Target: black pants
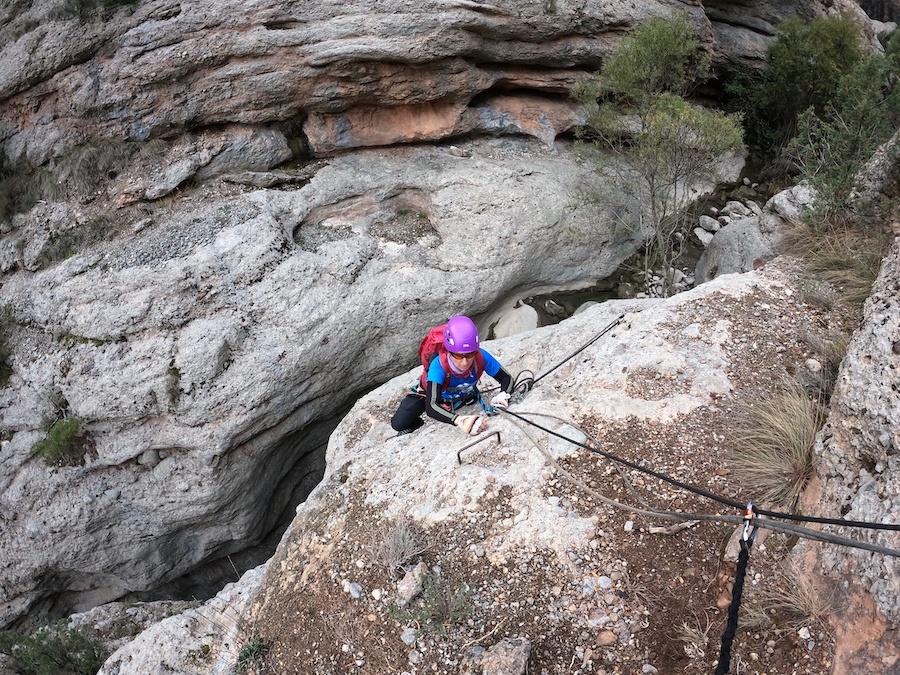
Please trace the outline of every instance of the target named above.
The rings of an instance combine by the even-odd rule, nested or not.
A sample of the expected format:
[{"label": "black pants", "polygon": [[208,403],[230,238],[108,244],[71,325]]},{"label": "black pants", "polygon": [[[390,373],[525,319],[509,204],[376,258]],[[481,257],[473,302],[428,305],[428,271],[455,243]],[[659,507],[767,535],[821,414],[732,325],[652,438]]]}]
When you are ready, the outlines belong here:
[{"label": "black pants", "polygon": [[[421,416],[426,410],[426,399],[424,394],[410,393],[404,397],[395,413],[391,419],[391,425],[394,430],[399,432],[404,431],[413,431],[421,427],[424,423]],[[460,402],[453,406],[454,409],[463,405],[476,402],[478,399],[476,393],[470,397]]]},{"label": "black pants", "polygon": [[425,411],[426,403],[425,396],[414,393],[410,393],[404,397],[395,413],[391,419],[391,426],[396,431],[412,431],[421,427],[424,423],[421,417]]}]

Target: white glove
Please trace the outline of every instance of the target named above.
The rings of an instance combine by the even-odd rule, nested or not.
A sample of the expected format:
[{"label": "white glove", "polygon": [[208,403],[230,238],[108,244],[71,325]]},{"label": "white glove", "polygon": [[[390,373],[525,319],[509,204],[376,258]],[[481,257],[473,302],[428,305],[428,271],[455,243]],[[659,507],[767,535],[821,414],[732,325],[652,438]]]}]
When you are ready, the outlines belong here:
[{"label": "white glove", "polygon": [[509,405],[510,401],[510,395],[505,392],[501,392],[493,397],[490,402],[491,407],[497,407],[506,409]]},{"label": "white glove", "polygon": [[460,428],[466,433],[470,435],[476,435],[487,428],[487,420],[483,417],[476,415],[458,415],[454,420],[454,425]]}]

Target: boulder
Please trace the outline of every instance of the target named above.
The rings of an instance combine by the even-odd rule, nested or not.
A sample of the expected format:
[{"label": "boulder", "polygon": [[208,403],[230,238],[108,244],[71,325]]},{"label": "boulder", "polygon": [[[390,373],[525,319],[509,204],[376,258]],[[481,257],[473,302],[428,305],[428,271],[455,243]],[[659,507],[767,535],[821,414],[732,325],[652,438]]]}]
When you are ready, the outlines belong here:
[{"label": "boulder", "polygon": [[198,608],[192,608],[158,622],[142,632],[133,640],[118,648],[105,662],[97,675],[162,675],[175,672],[185,675],[205,675],[209,673],[231,673],[237,668],[241,654],[253,653],[251,639],[261,640],[258,635],[245,636],[245,624],[252,616],[252,604],[258,595],[265,570],[262,565],[245,573],[237,583],[228,584],[215,597]]},{"label": "boulder", "polygon": [[493,326],[492,330],[494,337],[498,338],[507,337],[514,334],[534,329],[539,326],[539,317],[537,311],[530,305],[522,303],[501,316],[499,320]]},{"label": "boulder", "polygon": [[780,225],[778,218],[768,217],[750,217],[733,222],[715,234],[708,243],[695,268],[695,278],[697,283],[708,281],[720,274],[750,271],[776,255],[775,245],[779,236],[777,229]]}]

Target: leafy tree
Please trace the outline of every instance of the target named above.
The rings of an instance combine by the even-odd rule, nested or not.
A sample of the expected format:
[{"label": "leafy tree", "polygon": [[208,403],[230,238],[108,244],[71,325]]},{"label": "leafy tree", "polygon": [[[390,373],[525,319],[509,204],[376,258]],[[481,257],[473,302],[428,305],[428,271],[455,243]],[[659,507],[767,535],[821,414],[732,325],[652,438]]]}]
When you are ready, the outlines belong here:
[{"label": "leafy tree", "polygon": [[699,182],[715,178],[719,161],[724,154],[742,149],[743,140],[739,117],[716,112],[690,103],[680,96],[707,76],[709,62],[696,35],[682,15],[667,19],[653,19],[624,40],[599,73],[575,89],[575,96],[588,106],[588,121],[580,136],[600,150],[597,158],[599,171],[607,178],[607,190],[627,202],[618,210],[626,227],[651,234],[644,248],[643,262],[645,277],[653,270],[662,272],[664,294],[671,291],[669,269],[682,250],[683,212],[690,196]]},{"label": "leafy tree", "polygon": [[810,107],[820,114],[835,94],[843,76],[863,60],[864,54],[861,30],[850,14],[816,18],[811,21],[802,17],[794,17],[780,25],[777,39],[769,51],[766,67],[762,71],[749,68],[735,68],[726,88],[733,98],[734,107],[743,113],[749,139],[762,147],[782,147],[794,133],[799,115]]},{"label": "leafy tree", "polygon": [[798,117],[796,136],[788,143],[787,152],[800,169],[801,176],[818,190],[821,209],[827,212],[841,211],[846,205],[857,173],[878,146],[887,140],[900,125],[900,88],[897,84],[897,58],[876,54],[858,63],[840,79],[830,102],[821,107],[820,112],[812,105]]},{"label": "leafy tree", "polygon": [[683,96],[689,94],[695,84],[707,78],[710,71],[710,57],[701,47],[695,31],[684,14],[678,14],[671,18],[655,17],[641,25],[623,39],[618,49],[606,62],[601,73],[601,85],[622,103],[631,102],[641,106],[647,99],[664,92]]}]

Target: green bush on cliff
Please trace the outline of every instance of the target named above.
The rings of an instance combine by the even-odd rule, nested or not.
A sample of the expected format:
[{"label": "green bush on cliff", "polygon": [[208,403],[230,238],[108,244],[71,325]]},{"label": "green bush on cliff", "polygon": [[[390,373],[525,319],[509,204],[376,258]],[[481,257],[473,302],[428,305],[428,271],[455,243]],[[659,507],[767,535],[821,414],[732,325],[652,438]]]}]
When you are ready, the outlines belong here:
[{"label": "green bush on cliff", "polygon": [[786,152],[799,168],[801,177],[816,188],[819,194],[819,208],[827,212],[841,212],[847,205],[858,171],[867,162],[879,145],[888,140],[900,124],[900,86],[898,82],[898,59],[877,54],[859,62],[838,80],[832,100],[818,109],[811,106],[798,116],[796,134],[787,145]]},{"label": "green bush on cliff", "polygon": [[77,17],[83,22],[98,12],[112,10],[118,7],[137,4],[138,0],[66,0],[58,12],[61,17]]},{"label": "green bush on cliff", "polygon": [[709,59],[696,34],[683,14],[670,18],[654,18],[634,30],[592,79],[580,83],[572,93],[587,109],[587,122],[578,137],[600,151],[594,154],[598,173],[604,177],[606,193],[599,198],[614,207],[621,228],[645,239],[642,260],[644,278],[658,273],[664,280],[663,293],[671,293],[672,277],[668,272],[683,250],[686,229],[685,208],[696,183],[716,179],[720,158],[744,147],[740,118],[696,105],[682,97],[708,76]]},{"label": "green bush on cliff", "polygon": [[39,169],[33,171],[24,169],[11,163],[0,150],[0,222],[10,221],[13,215],[25,212],[32,208],[39,200],[53,198],[58,194],[58,186],[48,171]]},{"label": "green bush on cliff", "polygon": [[759,70],[748,68],[736,68],[726,86],[735,106],[743,115],[745,128],[749,142],[762,148],[780,148],[794,135],[800,114],[810,108],[820,114],[834,97],[842,77],[856,66],[864,57],[861,30],[851,15],[842,14],[838,16],[816,18],[811,21],[799,16],[788,20],[779,27],[777,39],[769,51],[766,68]]},{"label": "green bush on cliff", "polygon": [[92,675],[98,671],[108,655],[105,649],[98,643],[70,626],[63,620],[54,625],[42,628],[27,636],[23,637],[9,631],[0,634],[0,650],[10,656],[9,666],[16,675]]},{"label": "green bush on cliff", "polygon": [[12,354],[12,350],[10,345],[11,335],[11,331],[14,320],[11,309],[7,306],[0,307],[0,389],[6,386],[13,371],[10,361]]},{"label": "green bush on cliff", "polygon": [[52,423],[47,430],[46,437],[33,446],[33,456],[52,466],[66,466],[79,465],[83,463],[83,454],[86,447],[86,440],[83,433],[81,420],[76,416],[68,416]]}]

